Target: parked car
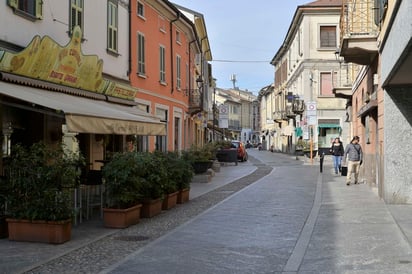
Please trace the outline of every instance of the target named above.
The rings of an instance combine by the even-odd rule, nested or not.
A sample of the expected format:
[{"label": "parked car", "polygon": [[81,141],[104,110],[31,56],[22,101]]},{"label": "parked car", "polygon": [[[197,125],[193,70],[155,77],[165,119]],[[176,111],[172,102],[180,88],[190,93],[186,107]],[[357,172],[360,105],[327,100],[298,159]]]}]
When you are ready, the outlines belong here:
[{"label": "parked car", "polygon": [[246,152],[245,146],[242,142],[234,140],[232,141],[231,142],[231,147],[237,149],[238,159],[239,160],[242,162],[245,161],[247,161],[248,157],[247,150]]}]

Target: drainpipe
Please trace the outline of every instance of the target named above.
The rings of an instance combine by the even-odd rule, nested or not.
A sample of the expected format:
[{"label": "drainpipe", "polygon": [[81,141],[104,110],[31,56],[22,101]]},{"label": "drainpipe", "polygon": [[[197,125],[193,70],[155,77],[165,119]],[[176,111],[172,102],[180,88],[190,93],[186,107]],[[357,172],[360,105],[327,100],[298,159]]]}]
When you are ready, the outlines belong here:
[{"label": "drainpipe", "polygon": [[180,13],[178,13],[176,19],[170,21],[170,39],[171,57],[171,93],[175,92],[174,91],[174,60],[173,43],[173,23],[179,20],[180,18]]},{"label": "drainpipe", "polygon": [[[129,21],[129,34],[128,51],[128,55],[129,53],[128,60],[128,67],[127,76],[129,76],[130,76],[131,71],[132,67],[131,52],[131,43],[132,31],[132,27],[131,20],[132,22],[131,6],[130,1],[128,5]],[[129,81],[130,81],[130,77],[129,77]]]}]

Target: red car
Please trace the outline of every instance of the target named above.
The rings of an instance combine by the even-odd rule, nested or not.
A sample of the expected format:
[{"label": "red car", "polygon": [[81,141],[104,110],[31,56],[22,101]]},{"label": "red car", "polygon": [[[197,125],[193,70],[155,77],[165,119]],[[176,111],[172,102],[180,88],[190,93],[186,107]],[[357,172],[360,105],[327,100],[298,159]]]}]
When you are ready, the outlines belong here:
[{"label": "red car", "polygon": [[231,147],[233,148],[237,148],[237,149],[238,160],[242,161],[240,162],[247,161],[248,157],[247,150],[246,152],[245,146],[242,142],[238,141],[231,141]]}]

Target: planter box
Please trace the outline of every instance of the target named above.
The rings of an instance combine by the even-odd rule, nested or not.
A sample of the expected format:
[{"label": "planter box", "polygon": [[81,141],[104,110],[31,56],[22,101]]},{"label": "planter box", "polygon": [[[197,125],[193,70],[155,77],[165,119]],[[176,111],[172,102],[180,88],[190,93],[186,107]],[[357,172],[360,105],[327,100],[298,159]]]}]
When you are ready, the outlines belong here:
[{"label": "planter box", "polygon": [[162,208],[163,210],[167,210],[172,208],[176,206],[177,202],[177,196],[179,192],[178,191],[173,193],[165,195],[165,196],[162,203]]},{"label": "planter box", "polygon": [[190,188],[187,188],[183,189],[178,192],[177,199],[177,204],[181,204],[185,203],[190,200],[189,199]]},{"label": "planter box", "polygon": [[200,174],[204,173],[210,168],[211,168],[213,162],[211,161],[197,161],[192,164],[194,171],[195,174]]},{"label": "planter box", "polygon": [[8,236],[8,225],[6,219],[7,218],[3,216],[1,217],[0,218],[0,238],[7,238]]},{"label": "planter box", "polygon": [[234,162],[237,166],[238,162],[238,154],[237,149],[221,149],[216,152],[216,157],[219,162]]},{"label": "planter box", "polygon": [[124,209],[119,209],[105,208],[103,209],[104,217],[104,223],[105,227],[114,228],[126,228],[132,225],[134,225],[138,223],[140,219],[141,207],[143,206],[140,204],[130,208]]},{"label": "planter box", "polygon": [[57,221],[34,221],[14,219],[7,219],[8,224],[9,240],[18,241],[40,242],[44,243],[59,244],[69,241],[71,238],[71,220]]},{"label": "planter box", "polygon": [[151,200],[147,200],[142,202],[141,215],[142,218],[150,218],[157,215],[161,213],[162,207],[162,199],[158,198],[160,199]]}]

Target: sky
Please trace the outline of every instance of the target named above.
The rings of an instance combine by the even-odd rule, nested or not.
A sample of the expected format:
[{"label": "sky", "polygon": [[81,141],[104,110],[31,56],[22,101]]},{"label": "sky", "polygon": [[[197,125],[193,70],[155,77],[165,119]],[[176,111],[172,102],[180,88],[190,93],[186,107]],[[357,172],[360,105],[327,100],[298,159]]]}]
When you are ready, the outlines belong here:
[{"label": "sky", "polygon": [[282,44],[292,21],[297,6],[312,2],[315,0],[255,0],[256,2],[248,0],[171,0],[171,2],[203,14],[206,26],[213,59],[212,63],[212,76],[217,79],[216,86],[225,89],[234,87],[230,76],[236,74],[236,87],[242,90],[247,90],[256,94],[264,87],[274,82],[274,67],[270,63]]}]

